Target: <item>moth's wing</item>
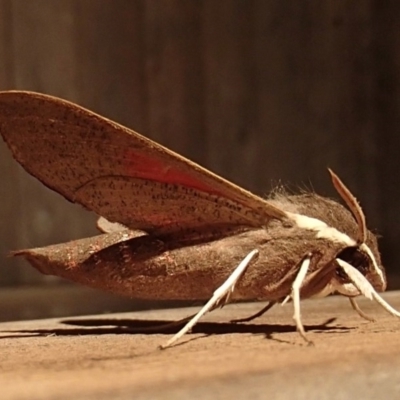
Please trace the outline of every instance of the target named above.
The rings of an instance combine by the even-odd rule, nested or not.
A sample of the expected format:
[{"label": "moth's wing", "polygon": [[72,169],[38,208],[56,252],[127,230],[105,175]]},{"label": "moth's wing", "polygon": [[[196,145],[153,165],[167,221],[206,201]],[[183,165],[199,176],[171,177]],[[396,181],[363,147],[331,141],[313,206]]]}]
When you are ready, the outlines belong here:
[{"label": "moth's wing", "polygon": [[[113,232],[96,236],[44,247],[20,250],[11,254],[15,256],[23,256],[35,269],[44,274],[58,276],[90,287],[118,293],[124,295],[134,295],[131,278],[134,274],[139,275],[144,272],[140,265],[147,259],[152,259],[160,253],[159,246],[156,240],[136,231],[126,230],[125,231]],[[128,258],[131,240],[139,239],[137,246],[133,246],[137,258],[134,263]]]},{"label": "moth's wing", "polygon": [[120,223],[132,229],[138,229],[157,234],[187,230],[196,230],[214,226],[262,226],[267,224],[271,218],[285,218],[285,213],[262,199],[131,130],[72,103],[53,97],[37,93],[18,91],[0,92],[0,132],[17,160],[28,172],[72,202],[79,203],[109,220]]},{"label": "moth's wing", "polygon": [[[265,229],[255,229],[237,235],[229,236],[213,241],[187,245],[177,242],[171,242],[170,238],[164,240],[147,234],[138,236],[134,231],[128,230],[110,233],[45,247],[16,251],[14,255],[24,257],[35,268],[44,274],[57,276],[94,288],[100,289],[135,298],[147,299],[182,300],[208,300],[216,289],[225,281],[235,267],[252,249],[263,247],[270,236]],[[247,279],[246,287],[254,287],[254,271]],[[265,265],[259,261],[258,266],[258,271],[265,271]],[[269,269],[266,273],[273,277],[275,273]],[[256,283],[255,287],[262,287]]]}]

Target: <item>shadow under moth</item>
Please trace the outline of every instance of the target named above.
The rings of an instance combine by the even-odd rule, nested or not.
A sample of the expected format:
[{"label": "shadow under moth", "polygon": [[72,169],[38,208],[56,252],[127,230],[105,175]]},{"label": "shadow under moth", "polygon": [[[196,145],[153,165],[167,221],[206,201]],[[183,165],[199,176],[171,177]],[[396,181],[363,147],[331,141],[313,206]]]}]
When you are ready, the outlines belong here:
[{"label": "shadow under moth", "polygon": [[270,302],[256,316],[278,303],[293,302],[294,318],[298,332],[309,343],[301,321],[300,299],[325,296],[336,292],[348,297],[354,309],[363,317],[369,319],[359,308],[354,299],[361,294],[378,303],[393,316],[400,316],[377,292],[386,290],[386,278],[378,250],[376,237],[367,229],[364,215],[356,199],[336,175],[330,171],[333,184],[347,208],[336,202],[313,193],[293,195],[277,192],[266,201],[131,130],[68,101],[42,94],[22,91],[0,92],[0,132],[16,160],[31,174],[71,202],[78,203],[101,216],[98,222],[102,235],[61,244],[14,252],[24,257],[42,273],[56,275],[89,286],[140,299],[201,300],[208,301],[198,313],[187,319],[187,324],[162,347],[168,347],[186,332],[207,312],[234,300],[261,300]]}]

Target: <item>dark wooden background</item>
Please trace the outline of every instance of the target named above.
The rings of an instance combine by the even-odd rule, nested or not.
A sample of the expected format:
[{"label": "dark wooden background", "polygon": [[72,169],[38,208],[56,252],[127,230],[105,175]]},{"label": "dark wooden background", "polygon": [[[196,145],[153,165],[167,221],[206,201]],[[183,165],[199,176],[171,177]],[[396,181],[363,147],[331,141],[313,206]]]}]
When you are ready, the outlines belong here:
[{"label": "dark wooden background", "polygon": [[[59,96],[76,102],[132,128],[158,141],[256,193],[265,194],[278,182],[288,183],[293,187],[310,187],[324,195],[334,195],[326,170],[328,165],[337,172],[361,201],[371,227],[382,235],[381,248],[391,288],[400,287],[400,188],[399,122],[400,110],[400,2],[336,0],[306,2],[254,0],[0,0],[0,89],[27,89]],[[60,283],[56,278],[41,276],[22,262],[4,258],[10,249],[50,244],[97,233],[93,227],[94,216],[51,192],[22,171],[11,158],[7,148],[0,142],[0,246],[1,260],[0,285],[7,286]]]}]

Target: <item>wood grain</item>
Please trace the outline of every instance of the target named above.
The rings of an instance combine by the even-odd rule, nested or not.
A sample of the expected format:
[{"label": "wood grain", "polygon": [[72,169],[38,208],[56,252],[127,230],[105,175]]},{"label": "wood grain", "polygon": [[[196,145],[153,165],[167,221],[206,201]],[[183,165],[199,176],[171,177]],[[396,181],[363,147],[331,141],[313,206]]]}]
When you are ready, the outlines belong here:
[{"label": "wood grain", "polygon": [[[247,316],[260,308],[260,302],[230,306],[212,313],[195,327],[193,333],[186,335],[178,345],[164,351],[157,350],[157,346],[169,339],[171,332],[159,329],[147,334],[143,331],[164,322],[178,319],[192,313],[194,309],[170,310],[47,320],[0,324],[0,349],[2,356],[0,380],[3,399],[39,399],[43,400],[72,398],[101,399],[115,398],[124,399],[172,399],[195,398],[199,399],[252,398],[298,399],[321,398],[339,399],[356,397],[366,399],[397,398],[400,380],[398,343],[399,321],[386,315],[365,299],[359,303],[368,314],[376,317],[377,322],[369,323],[359,318],[342,296],[321,300],[303,302],[303,319],[310,339],[315,342],[315,346],[306,346],[293,327],[291,307],[275,307],[262,318],[247,324],[231,324],[229,319]],[[400,293],[395,291],[384,296],[395,306],[400,307]]]}]

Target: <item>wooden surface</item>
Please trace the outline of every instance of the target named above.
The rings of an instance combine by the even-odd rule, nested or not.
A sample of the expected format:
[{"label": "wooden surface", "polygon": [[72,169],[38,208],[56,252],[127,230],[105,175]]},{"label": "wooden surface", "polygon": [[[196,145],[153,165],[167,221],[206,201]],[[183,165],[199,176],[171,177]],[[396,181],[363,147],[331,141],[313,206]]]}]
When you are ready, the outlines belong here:
[{"label": "wooden surface", "polygon": [[[351,309],[348,301],[342,297],[305,301],[303,305],[303,321],[314,346],[307,346],[295,331],[291,318],[292,310],[290,306],[272,308],[267,316],[246,324],[231,324],[229,319],[247,316],[261,307],[260,303],[232,305],[210,314],[174,347],[162,352],[156,348],[171,335],[159,329],[151,333],[143,333],[144,328],[187,316],[193,309],[168,310],[49,320],[41,320],[0,324],[0,383],[2,399],[161,399],[214,398],[335,399],[358,398],[369,399],[398,398],[400,391],[400,354],[399,349],[400,321],[388,315],[376,305],[366,300],[359,300],[363,310],[378,320],[374,323],[365,322]],[[400,308],[400,292],[385,293],[385,298],[395,307]]]}]

